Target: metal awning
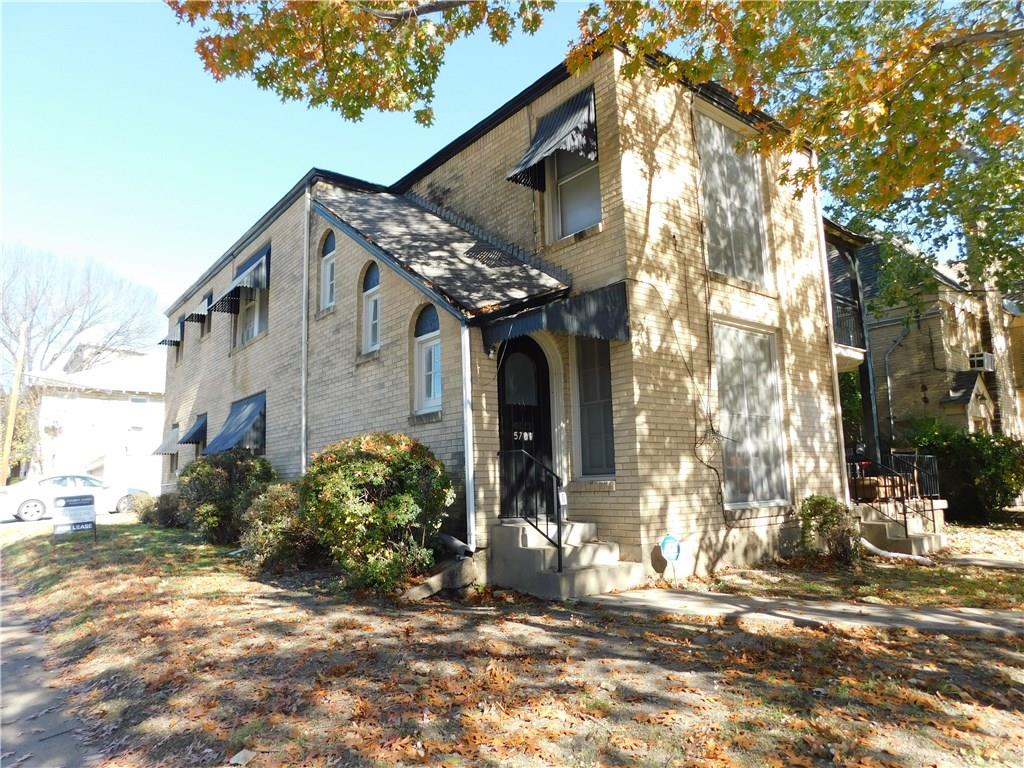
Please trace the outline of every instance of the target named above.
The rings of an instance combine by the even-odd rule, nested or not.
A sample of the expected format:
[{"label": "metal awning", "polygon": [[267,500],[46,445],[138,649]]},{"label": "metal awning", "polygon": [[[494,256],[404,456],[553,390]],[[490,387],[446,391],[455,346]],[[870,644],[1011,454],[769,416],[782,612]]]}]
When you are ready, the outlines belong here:
[{"label": "metal awning", "polygon": [[171,455],[178,452],[178,443],[179,431],[176,426],[168,432],[160,445],[153,453],[153,455]]},{"label": "metal awning", "polygon": [[205,442],[207,430],[207,414],[200,414],[196,419],[194,423],[178,441],[179,444],[199,444]]},{"label": "metal awning", "polygon": [[507,176],[508,180],[543,191],[545,186],[544,160],[560,149],[596,162],[598,155],[594,89],[590,87],[577,94],[564,103],[541,118],[530,146],[517,165]]},{"label": "metal awning", "polygon": [[180,346],[184,333],[184,319],[180,318],[179,319],[168,336],[158,342],[159,345],[176,346]]},{"label": "metal awning", "polygon": [[482,327],[485,347],[489,352],[505,341],[542,330],[600,339],[626,341],[630,339],[627,293],[625,282],[620,282],[585,293],[563,299],[507,317],[498,319]]},{"label": "metal awning", "polygon": [[212,298],[209,302],[205,298],[200,304],[189,313],[185,315],[184,320],[199,323],[203,323],[211,310],[210,306],[212,302]]},{"label": "metal awning", "polygon": [[268,287],[269,281],[269,251],[265,251],[255,259],[243,264],[235,278],[226,290],[212,301],[208,310],[237,314],[239,310],[239,304],[240,292],[242,288],[255,289],[264,289]]},{"label": "metal awning", "polygon": [[208,445],[203,454],[210,454],[229,450],[236,447],[242,440],[251,426],[265,412],[265,393],[261,393],[239,401],[232,404],[227,418],[221,431]]}]

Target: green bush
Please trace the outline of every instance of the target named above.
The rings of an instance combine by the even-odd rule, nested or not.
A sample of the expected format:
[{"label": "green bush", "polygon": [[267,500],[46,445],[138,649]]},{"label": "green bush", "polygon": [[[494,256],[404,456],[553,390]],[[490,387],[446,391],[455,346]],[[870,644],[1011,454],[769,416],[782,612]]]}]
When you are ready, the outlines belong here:
[{"label": "green bush", "polygon": [[316,535],[301,512],[298,493],[295,484],[272,484],[255,499],[243,515],[241,545],[252,563],[262,569],[280,571],[305,565],[315,564],[325,559],[325,552]]},{"label": "green bush", "polygon": [[180,506],[191,522],[191,526],[211,543],[233,544],[238,542],[241,532],[243,514],[254,500],[276,477],[273,467],[265,458],[254,455],[247,450],[239,448],[196,459],[182,470],[179,479]]},{"label": "green bush", "polygon": [[140,522],[167,528],[183,528],[188,527],[188,519],[181,510],[178,494],[174,493],[165,493],[158,497],[142,496],[133,498],[132,509],[138,516]]},{"label": "green bush", "polygon": [[989,521],[1015,500],[1024,490],[1024,442],[1006,436],[958,429],[934,419],[925,419],[915,422],[907,432],[907,440],[921,452],[936,455],[940,474],[940,493],[950,504],[946,515],[950,520],[965,522]]},{"label": "green bush", "polygon": [[433,563],[432,548],[446,511],[454,501],[454,490],[443,465],[427,448],[407,436],[398,434],[373,433],[335,443],[313,458],[301,485],[302,511],[319,540],[337,564],[347,572],[353,584],[378,591],[392,591],[404,579],[429,567]]},{"label": "green bush", "polygon": [[860,552],[858,527],[852,514],[845,504],[832,497],[820,495],[812,495],[801,502],[799,513],[801,524],[800,548],[805,554],[816,555],[824,554],[842,565],[853,565],[859,558]]}]

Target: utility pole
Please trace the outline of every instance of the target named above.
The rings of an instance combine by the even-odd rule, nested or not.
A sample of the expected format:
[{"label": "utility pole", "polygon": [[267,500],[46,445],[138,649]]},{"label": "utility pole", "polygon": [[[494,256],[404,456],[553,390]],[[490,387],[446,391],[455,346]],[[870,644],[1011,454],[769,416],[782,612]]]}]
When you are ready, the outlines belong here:
[{"label": "utility pole", "polygon": [[19,340],[11,389],[9,398],[2,450],[0,454],[0,487],[6,485],[9,476],[10,460],[21,381],[25,358],[27,342],[27,323],[22,323],[19,334]]}]

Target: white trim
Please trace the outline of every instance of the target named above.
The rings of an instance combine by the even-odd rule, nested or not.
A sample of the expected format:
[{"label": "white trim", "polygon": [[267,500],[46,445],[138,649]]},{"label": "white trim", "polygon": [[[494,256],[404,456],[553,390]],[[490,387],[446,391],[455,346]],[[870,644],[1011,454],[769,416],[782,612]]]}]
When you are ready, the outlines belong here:
[{"label": "white trim", "polygon": [[[557,174],[557,156],[553,154],[545,159],[545,188],[546,240],[548,244],[553,244],[594,227],[599,226],[602,222],[604,213],[600,179],[600,161],[593,161],[590,165],[575,171],[564,178],[560,180]],[[560,185],[592,171],[598,175],[598,202],[599,216],[597,221],[573,232],[564,233],[562,227],[560,205]]]},{"label": "white trim", "polygon": [[467,545],[474,551],[476,547],[475,527],[476,523],[475,456],[472,396],[472,368],[470,327],[463,322],[460,326],[460,345],[463,403],[462,414],[463,420],[464,462],[465,471],[464,490],[466,505]]},{"label": "white trim", "polygon": [[[787,425],[783,403],[781,368],[779,356],[779,328],[772,328],[745,321],[712,315],[712,337],[717,325],[726,326],[745,333],[763,335],[769,339],[773,365],[772,378],[775,391],[775,410],[779,428],[780,452],[785,497],[772,499],[736,502],[722,501],[724,509],[731,510],[788,506],[792,503],[793,485],[789,455],[789,441],[787,437]],[[721,347],[716,343],[713,361],[713,389],[715,393],[719,422],[723,409],[719,395],[720,387],[718,372],[718,363],[721,353]],[[724,447],[721,452],[723,461],[722,484],[723,501],[725,497]]]},{"label": "white trim", "polygon": [[[381,337],[380,328],[381,323],[380,300],[380,285],[378,285],[361,293],[362,330],[361,351],[363,355],[379,350]],[[377,321],[376,325],[377,335],[376,341],[372,340],[370,334],[372,326],[370,314],[370,309],[375,302],[377,313]]]},{"label": "white trim", "polygon": [[[421,415],[441,411],[443,402],[443,387],[440,330],[414,338],[414,411],[416,415]],[[436,345],[438,349],[438,361],[437,369],[430,372],[439,382],[437,398],[426,399],[423,388],[426,374],[425,359],[426,351]]]},{"label": "white trim", "polygon": [[[321,255],[320,260],[320,298],[319,307],[321,312],[334,306],[336,302],[336,256],[337,247],[335,249],[326,254]],[[328,281],[326,273],[330,269],[330,278]]]}]

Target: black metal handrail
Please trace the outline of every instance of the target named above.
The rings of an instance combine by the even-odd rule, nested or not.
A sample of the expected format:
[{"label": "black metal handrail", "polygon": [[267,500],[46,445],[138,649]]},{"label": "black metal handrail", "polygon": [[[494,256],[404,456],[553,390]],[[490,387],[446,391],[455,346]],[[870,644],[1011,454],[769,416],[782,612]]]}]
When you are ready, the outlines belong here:
[{"label": "black metal handrail", "polygon": [[[851,499],[855,502],[865,504],[871,507],[883,517],[893,522],[902,524],[905,536],[909,536],[907,499],[909,498],[909,488],[905,477],[893,469],[865,456],[858,456],[847,462]],[[897,504],[902,513],[902,521],[894,519],[879,506],[873,503],[876,499],[869,498],[862,492],[866,484],[856,482],[869,478],[884,478],[887,482],[880,483],[875,487],[877,499],[881,501],[888,500]]]},{"label": "black metal handrail", "polygon": [[860,307],[856,302],[833,293],[832,299],[833,329],[834,339],[836,343],[859,348],[865,348],[865,343]]},{"label": "black metal handrail", "polygon": [[934,455],[911,453],[903,453],[891,452],[890,459],[893,469],[905,477],[913,498],[920,500],[919,511],[929,519],[933,533],[938,531],[934,505],[934,500],[940,498],[939,478],[937,460]]},{"label": "black metal handrail", "polygon": [[523,509],[520,503],[520,494],[512,493],[515,506],[514,510],[501,509],[501,517],[524,519],[531,525],[549,542],[556,548],[558,573],[563,571],[562,520],[560,494],[562,483],[560,476],[536,457],[522,449],[510,449],[497,452],[501,459],[508,457],[520,457],[524,462],[522,467],[523,472],[519,474],[521,480],[528,472],[533,474],[534,479],[538,480],[538,486],[550,487],[551,495],[551,508],[554,512],[555,520],[555,538],[548,533],[549,516],[545,514],[545,524],[543,529],[540,524],[541,513],[537,505]]}]

